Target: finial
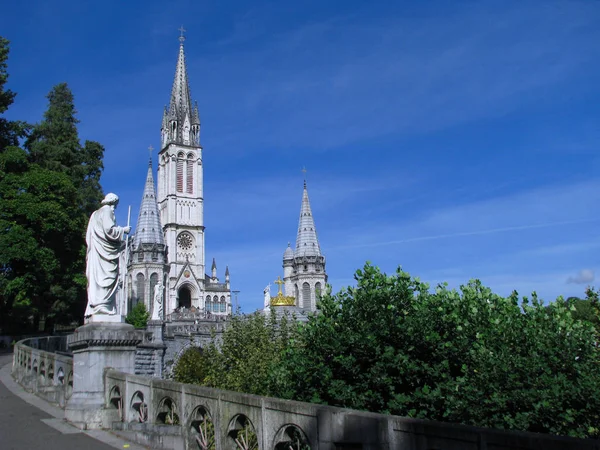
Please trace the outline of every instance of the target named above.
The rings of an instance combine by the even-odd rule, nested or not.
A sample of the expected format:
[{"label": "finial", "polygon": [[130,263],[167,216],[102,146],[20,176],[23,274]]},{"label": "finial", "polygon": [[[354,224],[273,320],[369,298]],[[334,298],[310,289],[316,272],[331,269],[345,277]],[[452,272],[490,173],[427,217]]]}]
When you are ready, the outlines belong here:
[{"label": "finial", "polygon": [[180,35],[179,40],[181,44],[182,45],[185,40],[184,32],[186,31],[183,26],[182,24],[181,26],[178,30],[180,31]]},{"label": "finial", "polygon": [[304,187],[306,190],[306,173],[307,171],[305,167],[303,166],[302,170],[301,171],[303,172],[304,180]]},{"label": "finial", "polygon": [[149,163],[151,166],[152,162],[152,153],[154,149],[151,145],[148,147],[149,157]]}]

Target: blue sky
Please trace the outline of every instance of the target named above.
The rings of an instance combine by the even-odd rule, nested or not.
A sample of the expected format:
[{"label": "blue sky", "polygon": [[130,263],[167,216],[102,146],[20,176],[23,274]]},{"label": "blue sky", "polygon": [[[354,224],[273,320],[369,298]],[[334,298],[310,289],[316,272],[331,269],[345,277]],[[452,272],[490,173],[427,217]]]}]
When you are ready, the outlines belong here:
[{"label": "blue sky", "polygon": [[262,305],[262,288],[282,273],[281,258],[289,240],[294,242],[302,193],[302,167],[306,165],[309,193],[329,277],[334,290],[353,283],[352,274],[368,260],[391,273],[398,265],[432,284],[446,280],[453,288],[477,277],[500,294],[537,292],[546,302],[560,295],[579,295],[600,276],[600,177],[600,1],[446,1],[417,2],[346,2],[102,1],[11,2],[3,8],[2,34],[11,40],[9,87],[19,94],[8,116],[36,122],[46,108],[45,96],[54,84],[66,81],[74,91],[82,139],[99,140],[106,148],[103,187],[120,195],[119,223],[126,221],[126,206],[131,204],[135,221],[144,183],[149,145],[158,148],[162,108],[168,101],[177,58],[179,25],[187,28],[186,52],[192,95],[200,107],[205,174],[205,213],[207,262],[216,257],[221,277],[227,263],[243,310],[250,311]]}]

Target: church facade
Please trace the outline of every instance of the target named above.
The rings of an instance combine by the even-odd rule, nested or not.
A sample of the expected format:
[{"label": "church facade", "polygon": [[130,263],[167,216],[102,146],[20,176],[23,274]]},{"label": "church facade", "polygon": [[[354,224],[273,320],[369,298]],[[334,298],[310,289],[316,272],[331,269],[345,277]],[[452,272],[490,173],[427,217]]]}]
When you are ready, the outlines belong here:
[{"label": "church facade", "polygon": [[155,192],[152,163],[149,167],[135,234],[133,238],[128,261],[128,297],[130,306],[142,300],[151,312],[158,280],[163,284],[164,313],[168,315],[177,310],[193,308],[214,315],[231,315],[231,295],[229,269],[225,268],[224,281],[218,278],[216,262],[213,258],[210,274],[206,274],[203,174],[203,148],[200,143],[200,118],[197,103],[192,104],[183,43],[184,39],[180,38],[179,51],[169,106],[164,108],[161,130],[161,145],[158,153],[157,188]]}]

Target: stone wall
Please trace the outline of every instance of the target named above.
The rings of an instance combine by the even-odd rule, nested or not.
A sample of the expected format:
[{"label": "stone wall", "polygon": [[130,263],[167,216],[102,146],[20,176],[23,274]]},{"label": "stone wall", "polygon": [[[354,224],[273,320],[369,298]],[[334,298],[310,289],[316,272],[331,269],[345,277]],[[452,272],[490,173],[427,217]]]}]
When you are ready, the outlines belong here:
[{"label": "stone wall", "polygon": [[19,341],[14,347],[12,371],[13,378],[27,390],[35,393],[49,402],[57,404],[64,408],[73,391],[73,357],[67,350],[67,336],[54,337],[30,338]]},{"label": "stone wall", "polygon": [[252,448],[249,444],[254,440],[259,450],[301,449],[340,450],[344,449],[383,450],[513,450],[600,450],[600,442],[530,433],[507,432],[385,415],[257,396],[201,387],[107,370],[105,374],[105,407],[113,419],[112,429],[129,431],[139,443],[157,448],[172,449],[212,448],[220,449]]}]

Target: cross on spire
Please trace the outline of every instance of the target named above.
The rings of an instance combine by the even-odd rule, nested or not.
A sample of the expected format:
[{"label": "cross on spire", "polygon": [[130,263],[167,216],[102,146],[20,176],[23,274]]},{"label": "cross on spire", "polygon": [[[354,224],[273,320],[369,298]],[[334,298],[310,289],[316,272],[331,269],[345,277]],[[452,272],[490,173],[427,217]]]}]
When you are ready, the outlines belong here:
[{"label": "cross on spire", "polygon": [[306,189],[306,175],[307,171],[305,167],[303,166],[302,170],[301,171],[303,172],[304,182],[304,186]]},{"label": "cross on spire", "polygon": [[182,24],[181,26],[178,30],[180,31],[180,35],[179,40],[182,45],[185,40],[185,38],[184,34],[186,30],[184,28]]},{"label": "cross on spire", "polygon": [[151,145],[148,147],[149,157],[149,161],[151,165],[152,159],[152,153],[154,149]]}]

